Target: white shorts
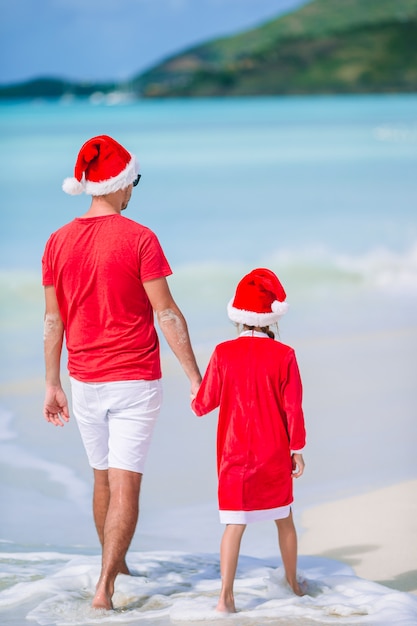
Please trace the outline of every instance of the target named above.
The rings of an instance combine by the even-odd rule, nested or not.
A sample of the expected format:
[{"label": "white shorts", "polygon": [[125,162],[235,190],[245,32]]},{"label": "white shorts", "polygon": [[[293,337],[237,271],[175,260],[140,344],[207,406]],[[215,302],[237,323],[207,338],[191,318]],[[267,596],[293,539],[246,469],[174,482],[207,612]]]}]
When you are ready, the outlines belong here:
[{"label": "white shorts", "polygon": [[148,381],[144,380],[122,381],[99,383],[87,383],[71,378],[72,398],[72,410],[77,422],[90,465],[94,469],[105,470],[110,467],[143,473],[144,468],[156,420],[160,410],[162,399],[162,385],[160,380]]}]

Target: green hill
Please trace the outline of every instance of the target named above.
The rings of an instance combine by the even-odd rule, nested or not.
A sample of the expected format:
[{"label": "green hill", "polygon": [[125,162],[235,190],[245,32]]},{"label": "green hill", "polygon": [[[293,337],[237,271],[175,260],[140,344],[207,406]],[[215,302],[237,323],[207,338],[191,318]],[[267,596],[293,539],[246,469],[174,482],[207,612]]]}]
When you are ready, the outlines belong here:
[{"label": "green hill", "polygon": [[274,19],[254,29],[199,45],[174,55],[124,84],[72,83],[58,79],[38,79],[17,85],[0,87],[0,98],[88,96],[96,92],[104,93],[123,92],[135,97],[175,97],[300,94],[417,92],[417,0],[312,0],[294,12]]},{"label": "green hill", "polygon": [[208,96],[276,94],[361,93],[417,91],[417,0],[314,0],[291,14],[280,17],[252,30],[230,37],[219,39],[187,50],[170,58],[136,78],[133,85],[144,96]]}]

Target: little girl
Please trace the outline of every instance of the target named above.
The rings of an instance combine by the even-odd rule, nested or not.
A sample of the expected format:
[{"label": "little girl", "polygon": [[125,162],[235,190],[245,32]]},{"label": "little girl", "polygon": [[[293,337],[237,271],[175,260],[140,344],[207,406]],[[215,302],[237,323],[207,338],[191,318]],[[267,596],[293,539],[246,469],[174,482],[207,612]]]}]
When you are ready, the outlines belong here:
[{"label": "little girl", "polygon": [[301,452],[305,444],[305,431],[302,407],[302,385],[294,350],[274,339],[274,334],[270,329],[287,310],[286,294],[276,275],[271,270],[260,268],[252,271],[239,282],[234,298],[228,303],[228,317],[242,329],[238,338],[221,343],[215,348],[198,392],[192,402],[192,408],[196,415],[201,416],[219,407],[217,443],[218,498],[221,523],[226,525],[221,544],[220,557],[222,584],[217,610],[231,613],[236,611],[233,593],[233,588],[242,537],[247,523],[264,520],[274,520],[278,530],[279,544],[287,581],[296,595],[303,595],[297,576],[297,538],[291,511],[293,499],[292,479],[303,475],[304,461]]}]

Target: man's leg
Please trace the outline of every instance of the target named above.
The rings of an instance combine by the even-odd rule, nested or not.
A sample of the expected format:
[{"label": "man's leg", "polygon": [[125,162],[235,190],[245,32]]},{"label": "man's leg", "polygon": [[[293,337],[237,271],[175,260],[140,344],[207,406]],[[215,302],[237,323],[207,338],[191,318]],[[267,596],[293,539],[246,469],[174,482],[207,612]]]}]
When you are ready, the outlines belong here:
[{"label": "man's leg", "polygon": [[93,504],[93,510],[94,520],[98,536],[102,547],[104,542],[104,526],[110,499],[110,491],[108,477],[108,470],[100,470],[94,469],[94,481]]},{"label": "man's leg", "polygon": [[220,562],[222,582],[222,586],[218,604],[216,608],[217,611],[232,613],[236,612],[234,600],[233,587],[238,562],[241,540],[246,527],[244,524],[227,524],[221,541],[220,556]]},{"label": "man's leg", "polygon": [[[100,470],[94,469],[94,482],[93,505],[93,512],[96,529],[102,548],[104,545],[104,527],[109,505],[110,497],[110,490],[108,476],[108,470]],[[129,575],[130,572],[124,559],[120,566],[119,573]]]},{"label": "man's leg", "polygon": [[111,599],[114,592],[114,582],[117,575],[125,566],[125,557],[135,531],[139,512],[139,499],[142,474],[125,470],[109,468],[106,485],[106,471],[95,470],[95,477],[97,481],[94,492],[94,515],[98,534],[103,545],[101,572],[92,606],[109,610],[113,608]]},{"label": "man's leg", "polygon": [[290,512],[289,516],[286,518],[275,520],[278,531],[279,545],[287,581],[290,586],[296,595],[302,596],[304,593],[299,584],[296,577],[297,571],[297,537],[295,527],[293,521],[292,512]]}]

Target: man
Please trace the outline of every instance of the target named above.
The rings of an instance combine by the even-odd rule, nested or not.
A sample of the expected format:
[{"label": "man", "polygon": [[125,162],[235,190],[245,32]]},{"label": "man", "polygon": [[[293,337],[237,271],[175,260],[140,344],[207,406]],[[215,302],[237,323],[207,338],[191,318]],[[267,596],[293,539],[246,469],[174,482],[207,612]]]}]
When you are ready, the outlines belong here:
[{"label": "man", "polygon": [[102,547],[102,567],[92,606],[111,610],[115,579],[118,573],[129,574],[125,557],[137,525],[141,481],[148,448],[161,401],[161,372],[158,337],[154,325],[154,313],[169,345],[177,357],[190,381],[192,395],[197,392],[201,377],[190,342],[186,321],[170,293],[166,278],[171,270],[155,234],[147,228],[121,215],[128,205],[134,187],[140,180],[137,158],[110,137],[103,135],[87,140],[78,154],[73,177],[64,181],[63,190],[73,195],[85,192],[93,197],[88,212],[53,233],[46,244],[42,262],[45,308],[44,342],[46,377],[44,418],[57,427],[69,421],[68,402],[60,380],[60,363],[64,334],[67,347],[73,410],[94,476],[93,512],[96,528]]}]

